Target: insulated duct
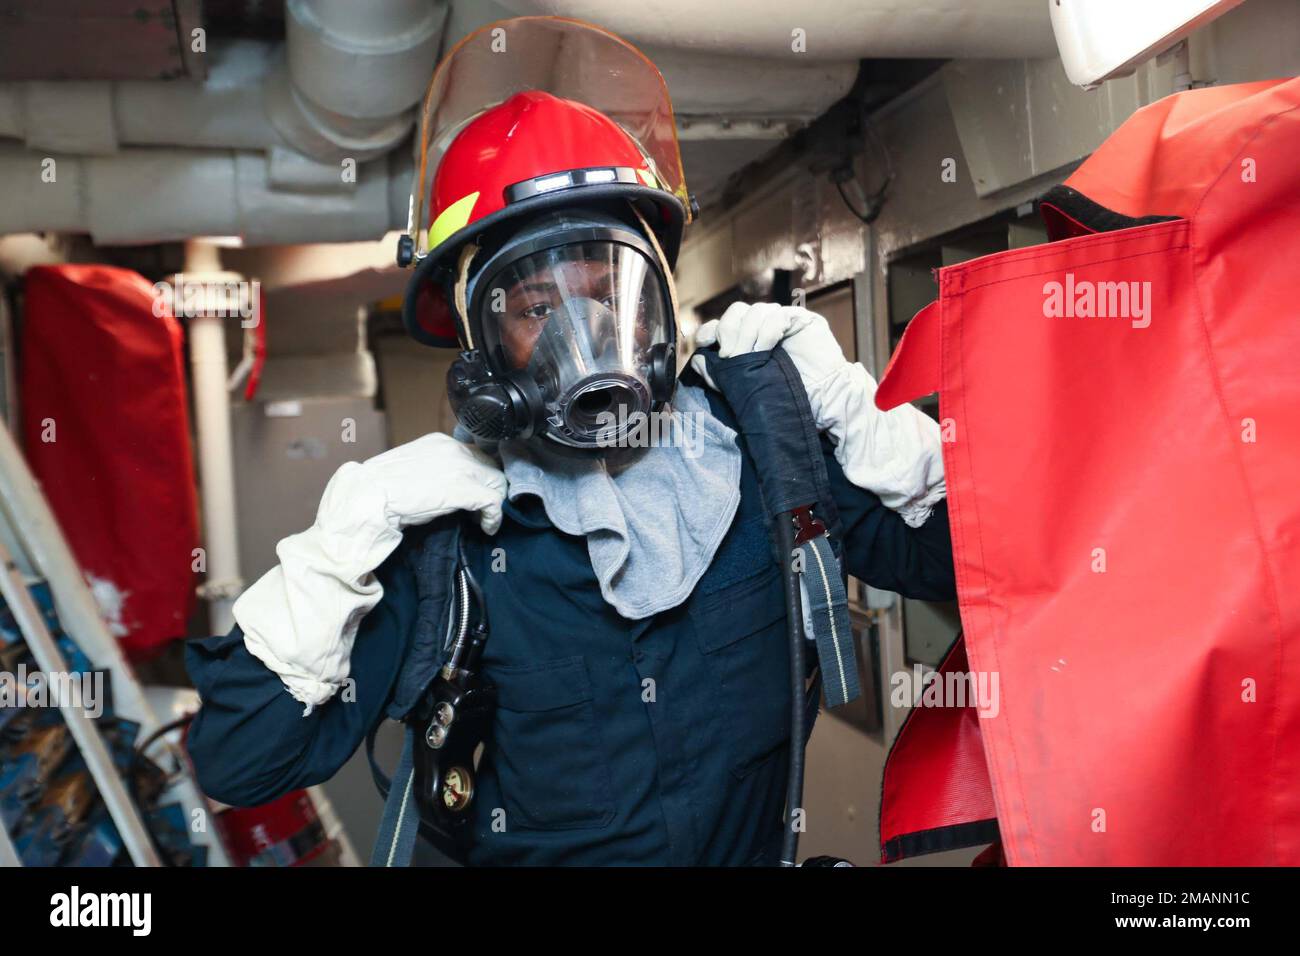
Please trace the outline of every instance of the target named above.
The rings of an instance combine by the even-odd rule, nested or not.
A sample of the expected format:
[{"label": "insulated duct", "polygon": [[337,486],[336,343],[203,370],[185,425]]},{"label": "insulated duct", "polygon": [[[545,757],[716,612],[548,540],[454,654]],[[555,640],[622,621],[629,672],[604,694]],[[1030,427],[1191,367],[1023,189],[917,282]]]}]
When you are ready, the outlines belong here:
[{"label": "insulated duct", "polygon": [[406,224],[413,159],[402,149],[356,167],[356,182],[341,184],[337,167],[317,167],[311,175],[332,179],[330,191],[308,190],[300,182],[288,190],[274,180],[278,154],[246,151],[148,148],[125,148],[112,155],[60,156],[0,147],[0,182],[33,185],[11,189],[0,207],[0,234],[43,231],[89,233],[98,244],[133,244],[182,240],[198,236],[241,236],[247,245],[373,240]]},{"label": "insulated duct", "polygon": [[[101,243],[146,243],[212,235],[238,235],[250,244],[372,240],[406,224],[411,168],[403,143],[447,29],[449,42],[480,23],[463,23],[465,6],[433,0],[285,0],[286,43],[276,45],[252,39],[214,43],[206,54],[207,81],[19,82],[0,84],[0,180],[12,184],[0,208],[0,234],[30,231],[86,231]],[[587,0],[511,0],[517,11],[587,17],[648,46],[673,91],[684,147],[697,193],[820,114],[851,87],[860,56],[1014,56],[1054,53],[1045,0],[994,0],[976,5],[950,0],[838,0],[794,11],[774,0],[726,0],[707,6],[675,0],[644,7],[599,5]],[[805,44],[793,51],[793,31],[806,33]]]},{"label": "insulated duct", "polygon": [[500,0],[518,14],[555,15],[595,22],[635,43],[754,57],[794,56],[806,59],[908,58],[1031,58],[1057,55],[1047,0],[819,0],[815,3],[792,4],[786,0],[657,0],[653,3],[611,3],[607,0]]},{"label": "insulated duct", "polygon": [[25,82],[0,84],[0,137],[20,138],[30,150],[109,155],[125,145],[155,145],[234,149],[287,148],[317,160],[336,163],[345,157],[363,161],[385,153],[402,141],[414,122],[414,112],[437,57],[447,6],[428,0],[385,0],[359,5],[351,0],[289,0],[286,6],[287,42],[282,46],[247,39],[215,45],[209,55],[209,78],[203,83],[146,81],[86,82]]},{"label": "insulated duct", "polygon": [[438,52],[447,5],[433,0],[287,0],[285,45],[243,39],[212,47],[207,81],[19,82],[0,84],[0,138],[22,143],[0,144],[0,181],[32,187],[11,189],[0,209],[0,234],[29,231],[87,231],[100,243],[146,243],[212,235],[237,235],[252,243],[372,240],[405,223],[412,162],[394,148],[406,139]]}]

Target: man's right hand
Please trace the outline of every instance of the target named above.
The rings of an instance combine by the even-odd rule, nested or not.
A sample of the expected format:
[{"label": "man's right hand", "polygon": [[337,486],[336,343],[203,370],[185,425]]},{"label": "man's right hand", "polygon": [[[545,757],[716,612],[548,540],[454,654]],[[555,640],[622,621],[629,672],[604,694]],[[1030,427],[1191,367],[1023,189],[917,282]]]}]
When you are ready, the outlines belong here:
[{"label": "man's right hand", "polygon": [[493,535],[500,526],[507,485],[504,473],[485,452],[442,433],[433,433],[394,448],[361,463],[351,462],[342,465],[328,484],[318,510],[317,523],[332,530],[342,529],[349,533],[378,530],[380,521],[392,531],[423,523],[455,511],[478,511],[483,531]]},{"label": "man's right hand", "polygon": [[294,697],[311,707],[329,700],[348,676],[351,647],[362,619],[383,597],[383,587],[373,573],[402,541],[402,529],[458,511],[478,512],[481,527],[490,535],[499,529],[507,486],[504,474],[484,452],[437,432],[394,448],[362,463],[348,462],[334,474],[324,491],[313,527],[281,540],[276,548],[280,563],[250,587],[232,609],[250,653],[276,672]]}]

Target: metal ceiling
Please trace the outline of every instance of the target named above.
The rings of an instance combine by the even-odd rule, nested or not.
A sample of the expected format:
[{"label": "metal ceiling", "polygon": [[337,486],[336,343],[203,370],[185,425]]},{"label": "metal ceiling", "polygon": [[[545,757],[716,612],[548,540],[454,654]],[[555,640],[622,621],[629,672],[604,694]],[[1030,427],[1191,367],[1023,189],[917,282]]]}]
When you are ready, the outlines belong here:
[{"label": "metal ceiling", "polygon": [[191,31],[202,26],[201,0],[0,0],[0,80],[93,80],[201,78],[206,74],[202,57],[192,53]]}]

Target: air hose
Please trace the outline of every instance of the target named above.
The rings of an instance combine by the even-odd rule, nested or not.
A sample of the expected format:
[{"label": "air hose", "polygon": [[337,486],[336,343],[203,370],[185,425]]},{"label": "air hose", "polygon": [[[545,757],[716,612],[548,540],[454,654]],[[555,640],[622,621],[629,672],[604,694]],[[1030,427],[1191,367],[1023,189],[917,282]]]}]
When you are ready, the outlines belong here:
[{"label": "air hose", "polygon": [[790,719],[791,741],[787,779],[781,866],[796,866],[799,831],[802,825],[802,802],[804,779],[807,712],[805,702],[805,637],[803,631],[803,616],[799,577],[793,563],[796,541],[796,513],[792,511],[778,515],[775,523],[779,547],[782,556],[781,569],[786,612],[790,673]]}]

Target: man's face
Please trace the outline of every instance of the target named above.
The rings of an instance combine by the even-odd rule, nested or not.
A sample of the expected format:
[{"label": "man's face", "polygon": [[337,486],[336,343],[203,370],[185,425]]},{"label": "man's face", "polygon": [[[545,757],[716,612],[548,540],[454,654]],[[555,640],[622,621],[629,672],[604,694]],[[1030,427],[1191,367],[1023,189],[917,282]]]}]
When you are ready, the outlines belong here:
[{"label": "man's face", "polygon": [[[504,313],[499,323],[501,346],[512,369],[522,369],[527,366],[537,341],[548,321],[561,310],[566,299],[592,299],[612,309],[626,306],[619,302],[619,291],[615,287],[615,274],[608,259],[577,259],[553,264],[513,283],[505,291]],[[639,340],[646,335],[643,322],[638,322],[636,335]],[[638,288],[638,312],[644,309],[644,296]]]}]

